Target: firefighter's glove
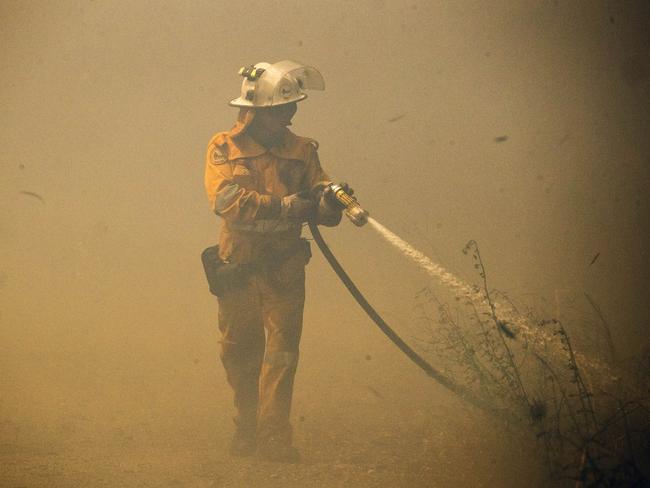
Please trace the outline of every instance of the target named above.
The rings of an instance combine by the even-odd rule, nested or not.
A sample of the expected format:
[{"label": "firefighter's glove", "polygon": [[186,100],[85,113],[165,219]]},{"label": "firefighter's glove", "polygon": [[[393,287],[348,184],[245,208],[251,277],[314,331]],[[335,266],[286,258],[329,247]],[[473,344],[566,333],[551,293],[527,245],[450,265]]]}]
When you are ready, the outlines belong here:
[{"label": "firefighter's glove", "polygon": [[308,220],[314,215],[316,208],[313,202],[303,193],[296,193],[282,198],[280,215],[282,220],[284,220],[303,223]]},{"label": "firefighter's glove", "polygon": [[[328,185],[323,192],[322,199],[329,209],[333,210],[335,209],[340,210],[344,208],[344,205],[339,201],[337,199],[331,185]],[[346,193],[351,196],[354,194],[354,190],[345,182],[341,182],[343,183],[339,183],[340,188]]]}]

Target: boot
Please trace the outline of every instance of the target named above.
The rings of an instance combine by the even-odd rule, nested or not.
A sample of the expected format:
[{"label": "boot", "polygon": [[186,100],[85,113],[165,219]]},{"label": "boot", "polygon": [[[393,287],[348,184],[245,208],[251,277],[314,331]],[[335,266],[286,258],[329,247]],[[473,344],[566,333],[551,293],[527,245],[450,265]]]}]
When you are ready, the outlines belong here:
[{"label": "boot", "polygon": [[237,457],[244,457],[253,455],[256,450],[256,441],[255,430],[238,428],[234,434],[229,447],[229,455]]},{"label": "boot", "polygon": [[293,464],[301,462],[301,457],[299,451],[294,447],[290,445],[284,445],[271,442],[267,442],[258,446],[256,452],[256,456],[259,460],[264,461],[282,463],[289,463]]}]

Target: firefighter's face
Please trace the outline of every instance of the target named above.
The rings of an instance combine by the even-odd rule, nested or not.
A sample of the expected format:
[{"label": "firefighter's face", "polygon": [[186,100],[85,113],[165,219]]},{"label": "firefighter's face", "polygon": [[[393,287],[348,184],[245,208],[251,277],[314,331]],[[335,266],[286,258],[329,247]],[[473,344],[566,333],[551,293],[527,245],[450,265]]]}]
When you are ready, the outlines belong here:
[{"label": "firefighter's face", "polygon": [[286,127],[291,125],[291,121],[297,110],[297,104],[294,102],[286,104],[272,107],[256,109],[256,113],[253,123],[261,129],[265,130],[269,135],[277,135]]}]

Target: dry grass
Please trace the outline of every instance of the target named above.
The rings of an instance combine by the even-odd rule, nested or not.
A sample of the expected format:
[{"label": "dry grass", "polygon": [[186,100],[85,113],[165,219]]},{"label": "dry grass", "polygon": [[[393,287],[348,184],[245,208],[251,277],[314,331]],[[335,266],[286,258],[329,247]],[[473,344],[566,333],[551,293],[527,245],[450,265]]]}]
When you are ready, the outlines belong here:
[{"label": "dry grass", "polygon": [[[554,317],[540,317],[530,308],[516,304],[504,293],[490,288],[485,266],[476,242],[470,241],[462,252],[471,257],[479,279],[479,285],[466,285],[445,270],[431,274],[437,281],[422,288],[416,295],[415,318],[423,333],[420,339],[432,358],[432,362],[454,381],[481,399],[507,423],[521,427],[537,441],[552,475],[558,479],[573,480],[577,486],[647,486],[650,461],[650,402],[647,385],[640,378],[647,378],[647,361],[635,377],[616,363],[610,328],[592,297],[586,295],[594,311],[594,323],[564,324]],[[568,329],[588,338],[600,333],[601,339],[577,344],[569,337]],[[451,300],[444,299],[446,292],[451,294]]]}]

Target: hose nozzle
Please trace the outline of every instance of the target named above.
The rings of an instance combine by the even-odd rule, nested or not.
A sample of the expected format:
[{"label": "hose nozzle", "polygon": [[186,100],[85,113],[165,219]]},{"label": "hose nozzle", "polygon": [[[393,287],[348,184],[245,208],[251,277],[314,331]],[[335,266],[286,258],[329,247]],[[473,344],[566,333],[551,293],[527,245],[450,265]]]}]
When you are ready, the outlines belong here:
[{"label": "hose nozzle", "polygon": [[347,193],[340,184],[330,184],[332,193],[336,200],[345,210],[345,214],[355,225],[360,227],[366,224],[368,220],[369,213],[361,207],[356,198]]}]

